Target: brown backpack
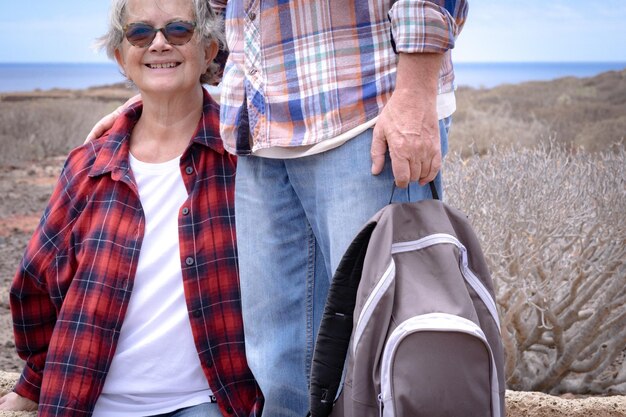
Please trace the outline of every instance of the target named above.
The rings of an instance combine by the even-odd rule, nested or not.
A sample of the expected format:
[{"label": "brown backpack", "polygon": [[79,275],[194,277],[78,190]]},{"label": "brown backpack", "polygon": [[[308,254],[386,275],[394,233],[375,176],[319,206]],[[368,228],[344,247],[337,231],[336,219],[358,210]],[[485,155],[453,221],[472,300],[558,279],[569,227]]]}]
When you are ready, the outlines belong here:
[{"label": "brown backpack", "polygon": [[[333,279],[315,349],[311,376],[310,415],[314,417],[366,417],[372,416],[418,417],[425,416],[504,417],[504,360],[493,286],[479,243],[465,215],[436,199],[413,203],[391,204],[379,211],[362,229],[344,256]],[[345,364],[344,387],[337,396]]]}]

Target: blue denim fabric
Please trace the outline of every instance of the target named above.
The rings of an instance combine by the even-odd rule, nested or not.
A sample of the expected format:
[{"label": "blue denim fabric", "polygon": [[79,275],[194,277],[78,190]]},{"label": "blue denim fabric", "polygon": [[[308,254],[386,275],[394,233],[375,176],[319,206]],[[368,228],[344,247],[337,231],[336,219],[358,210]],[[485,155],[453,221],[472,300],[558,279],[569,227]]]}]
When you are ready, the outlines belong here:
[{"label": "blue denim fabric", "polygon": [[[235,202],[244,326],[248,361],[265,397],[264,415],[272,417],[303,417],[308,409],[308,381],[314,344],[331,278],[349,244],[368,219],[391,200],[393,177],[389,158],[381,175],[372,177],[370,152],[372,128],[337,148],[317,155],[293,159],[273,159],[250,156],[238,158]],[[409,191],[396,189],[393,202],[407,201],[409,193],[412,201],[431,197],[430,188],[413,183]],[[447,130],[450,123],[447,119],[440,121],[442,152],[447,152]],[[439,174],[436,183],[441,197],[441,178]]]}]

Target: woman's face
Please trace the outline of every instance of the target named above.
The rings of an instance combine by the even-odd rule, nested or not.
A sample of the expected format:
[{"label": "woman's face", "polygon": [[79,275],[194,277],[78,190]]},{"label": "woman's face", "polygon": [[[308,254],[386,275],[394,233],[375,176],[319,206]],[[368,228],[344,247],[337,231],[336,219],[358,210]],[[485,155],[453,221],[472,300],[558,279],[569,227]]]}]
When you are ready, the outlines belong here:
[{"label": "woman's face", "polygon": [[[131,45],[125,36],[121,45],[115,52],[116,59],[126,75],[138,88],[142,93],[166,95],[185,94],[191,91],[200,84],[199,78],[207,69],[217,52],[217,42],[204,42],[200,34],[195,33],[188,42],[182,45],[173,45],[167,41],[162,32],[157,32],[153,41],[146,47],[140,47]],[[168,23],[176,21],[195,22],[192,4],[190,0],[129,0],[126,11],[125,24],[144,23],[156,28],[164,28]]]}]

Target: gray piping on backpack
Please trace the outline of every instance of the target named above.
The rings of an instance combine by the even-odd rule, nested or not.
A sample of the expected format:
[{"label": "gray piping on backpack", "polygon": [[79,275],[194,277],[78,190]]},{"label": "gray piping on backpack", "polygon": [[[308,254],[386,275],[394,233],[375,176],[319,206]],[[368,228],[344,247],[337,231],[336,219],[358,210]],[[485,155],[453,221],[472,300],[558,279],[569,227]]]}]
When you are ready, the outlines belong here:
[{"label": "gray piping on backpack", "polygon": [[378,281],[376,285],[366,300],[365,304],[359,317],[354,335],[354,341],[352,345],[354,355],[356,353],[356,349],[365,327],[373,313],[373,310],[376,306],[395,278],[395,264],[392,258],[386,270]]},{"label": "gray piping on backpack", "polygon": [[[488,309],[496,324],[500,333],[500,324],[495,301],[482,283],[470,269],[468,265],[467,255],[467,251],[464,245],[452,235],[440,233],[430,235],[415,241],[401,242],[392,244],[391,253],[393,254],[417,250],[438,244],[453,244],[459,249],[460,257],[459,261],[461,272],[464,278],[476,292]],[[377,304],[392,283],[395,277],[395,264],[392,258],[390,264],[368,297],[359,317],[354,335],[354,340],[352,346],[353,355],[355,354],[361,337],[365,327],[369,321]]]},{"label": "gray piping on backpack", "polygon": [[473,322],[462,317],[445,313],[430,313],[413,317],[401,323],[390,335],[384,349],[381,368],[381,393],[379,397],[383,412],[381,417],[394,417],[395,413],[391,383],[391,360],[400,342],[406,335],[421,331],[462,332],[478,338],[485,345],[491,360],[491,404],[493,416],[500,416],[499,386],[496,363],[490,346],[482,329]]},{"label": "gray piping on backpack", "polygon": [[465,279],[479,296],[488,309],[490,313],[497,325],[498,331],[500,331],[500,324],[495,301],[491,296],[483,284],[470,269],[468,263],[468,257],[467,250],[463,244],[456,238],[448,234],[440,233],[427,236],[424,238],[414,241],[397,243],[392,245],[391,253],[393,254],[405,252],[413,250],[417,250],[437,244],[442,244],[446,243],[455,245],[459,250],[461,257],[459,261],[462,274]]}]

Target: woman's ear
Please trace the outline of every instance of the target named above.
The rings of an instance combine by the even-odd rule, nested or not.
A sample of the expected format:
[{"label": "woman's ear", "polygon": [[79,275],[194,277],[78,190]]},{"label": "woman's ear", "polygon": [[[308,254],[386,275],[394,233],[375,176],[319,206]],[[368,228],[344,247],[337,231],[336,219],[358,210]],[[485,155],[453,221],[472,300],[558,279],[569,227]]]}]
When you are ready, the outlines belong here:
[{"label": "woman's ear", "polygon": [[204,48],[205,54],[205,65],[207,70],[217,55],[217,54],[219,50],[219,45],[217,41],[215,40],[211,40],[211,41],[206,43]]},{"label": "woman's ear", "polygon": [[123,58],[122,52],[121,52],[120,48],[116,48],[114,52],[114,56],[117,63],[123,73],[126,74],[125,68],[125,64]]}]

